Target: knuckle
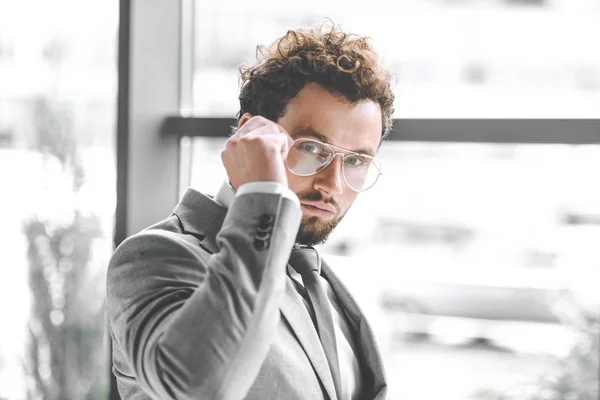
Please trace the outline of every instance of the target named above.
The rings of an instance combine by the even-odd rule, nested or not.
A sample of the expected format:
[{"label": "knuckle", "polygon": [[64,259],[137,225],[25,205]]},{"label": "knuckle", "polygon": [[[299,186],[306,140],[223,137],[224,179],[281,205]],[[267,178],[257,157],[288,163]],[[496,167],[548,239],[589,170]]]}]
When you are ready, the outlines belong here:
[{"label": "knuckle", "polygon": [[245,144],[250,144],[256,141],[256,135],[253,135],[249,134],[239,138],[239,142]]},{"label": "knuckle", "polygon": [[281,146],[275,142],[269,142],[265,147],[269,153],[279,153],[281,150]]}]

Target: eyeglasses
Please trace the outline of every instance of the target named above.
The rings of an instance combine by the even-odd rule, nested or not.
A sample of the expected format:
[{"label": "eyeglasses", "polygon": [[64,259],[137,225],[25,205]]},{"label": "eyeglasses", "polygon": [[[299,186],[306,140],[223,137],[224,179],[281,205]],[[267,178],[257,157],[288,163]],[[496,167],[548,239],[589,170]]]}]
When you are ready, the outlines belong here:
[{"label": "eyeglasses", "polygon": [[286,161],[286,165],[289,171],[298,176],[308,176],[316,174],[327,167],[332,161],[337,154],[342,155],[342,174],[347,185],[353,190],[357,192],[361,192],[370,188],[374,185],[381,174],[381,165],[376,159],[370,156],[349,151],[340,147],[308,138],[300,138],[295,140],[289,150]]}]

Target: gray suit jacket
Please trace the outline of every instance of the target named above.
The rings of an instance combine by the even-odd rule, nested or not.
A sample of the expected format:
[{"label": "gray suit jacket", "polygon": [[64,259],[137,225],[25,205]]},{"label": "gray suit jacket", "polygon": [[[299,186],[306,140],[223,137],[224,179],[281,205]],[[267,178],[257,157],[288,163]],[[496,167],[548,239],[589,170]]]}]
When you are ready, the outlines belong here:
[{"label": "gray suit jacket", "polygon": [[[287,198],[278,194],[250,193],[237,196],[228,210],[199,192],[189,189],[169,218],[127,239],[117,248],[108,268],[107,291],[107,310],[113,349],[113,369],[122,399],[278,399],[301,400],[336,399],[334,385],[325,355],[308,311],[286,272],[287,264],[301,219],[301,211]],[[362,399],[384,400],[387,389],[381,357],[371,330],[350,294],[325,263],[322,272],[334,290],[354,331],[363,375]]]}]

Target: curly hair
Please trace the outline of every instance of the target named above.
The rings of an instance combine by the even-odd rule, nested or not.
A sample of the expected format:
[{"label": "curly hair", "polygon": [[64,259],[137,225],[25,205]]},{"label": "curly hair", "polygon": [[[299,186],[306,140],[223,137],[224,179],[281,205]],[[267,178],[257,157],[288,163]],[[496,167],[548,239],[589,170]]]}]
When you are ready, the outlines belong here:
[{"label": "curly hair", "polygon": [[283,36],[268,46],[256,46],[256,63],[251,66],[241,65],[240,70],[241,89],[239,97],[240,110],[237,116],[238,122],[243,114],[260,115],[275,122],[285,114],[287,105],[307,83],[316,83],[333,94],[341,96],[352,104],[367,99],[379,103],[382,114],[382,139],[391,131],[394,97],[391,87],[391,73],[379,63],[377,54],[370,44],[370,38],[346,33],[333,24],[331,29],[324,30],[323,25],[316,29],[306,29],[290,30]]}]

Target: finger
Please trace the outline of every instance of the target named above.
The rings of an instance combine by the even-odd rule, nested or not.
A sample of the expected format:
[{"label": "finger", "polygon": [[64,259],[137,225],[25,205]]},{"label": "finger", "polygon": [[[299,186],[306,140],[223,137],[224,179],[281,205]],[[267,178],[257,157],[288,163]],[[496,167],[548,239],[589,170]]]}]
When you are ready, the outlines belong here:
[{"label": "finger", "polygon": [[[258,139],[273,140],[269,138],[277,138],[281,137],[284,141],[287,146],[289,136],[285,130],[282,131],[276,124],[267,124],[253,130],[243,135],[243,139],[247,139],[251,140],[254,139]],[[238,139],[242,139],[241,135]]]},{"label": "finger", "polygon": [[272,140],[277,148],[278,148],[281,155],[284,160],[286,158],[290,148],[290,137],[286,133],[278,132],[279,133],[270,134],[268,140]]},{"label": "finger", "polygon": [[243,135],[247,134],[261,127],[270,125],[275,123],[261,116],[253,116],[236,131],[236,134]]}]

